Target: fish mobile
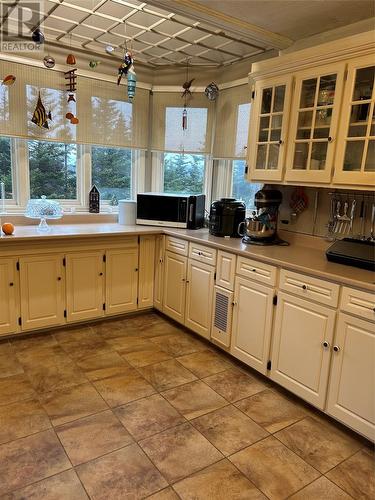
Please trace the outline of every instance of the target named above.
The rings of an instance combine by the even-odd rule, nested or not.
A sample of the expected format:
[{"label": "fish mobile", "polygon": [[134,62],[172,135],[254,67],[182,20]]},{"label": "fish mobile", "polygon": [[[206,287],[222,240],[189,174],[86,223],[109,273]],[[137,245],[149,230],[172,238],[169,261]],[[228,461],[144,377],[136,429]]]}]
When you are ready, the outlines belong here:
[{"label": "fish mobile", "polygon": [[119,85],[123,76],[127,76],[129,70],[133,63],[133,59],[131,53],[127,51],[126,51],[122,62],[118,69],[118,72],[117,85]]},{"label": "fish mobile", "polygon": [[31,121],[39,127],[45,129],[49,129],[49,127],[48,120],[52,120],[51,112],[49,110],[48,114],[42,101],[40,91],[39,92],[38,97],[37,104],[32,117]]}]

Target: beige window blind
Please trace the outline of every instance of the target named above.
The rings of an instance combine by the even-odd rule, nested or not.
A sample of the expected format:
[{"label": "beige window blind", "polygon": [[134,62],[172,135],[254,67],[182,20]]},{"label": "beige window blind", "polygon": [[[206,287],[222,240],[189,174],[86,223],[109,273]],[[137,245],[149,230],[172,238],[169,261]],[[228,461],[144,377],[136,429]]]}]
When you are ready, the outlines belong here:
[{"label": "beige window blind", "polygon": [[[1,76],[12,74],[17,77],[14,85],[7,87],[0,85],[0,135],[40,139],[62,142],[107,145],[144,149],[148,147],[149,90],[137,89],[133,103],[127,102],[126,85],[118,86],[114,83],[77,76],[76,102],[67,103],[66,81],[63,72],[3,61],[0,61]],[[39,127],[31,121],[37,103],[39,92],[46,112],[51,111],[52,120],[48,120],[48,129]],[[79,125],[73,125],[65,116],[69,112],[78,117]]]},{"label": "beige window blind", "polygon": [[161,151],[209,154],[211,152],[212,130],[214,114],[214,103],[208,101],[204,94],[193,93],[193,96],[188,100],[187,113],[187,129],[183,131],[182,124],[182,117],[184,102],[181,93],[159,92],[154,92],[152,102],[152,142],[151,147],[153,151]]},{"label": "beige window blind", "polygon": [[217,101],[216,121],[213,154],[214,158],[232,159],[233,158],[246,158],[246,152],[250,114],[250,89],[248,85],[243,85],[220,91]]}]

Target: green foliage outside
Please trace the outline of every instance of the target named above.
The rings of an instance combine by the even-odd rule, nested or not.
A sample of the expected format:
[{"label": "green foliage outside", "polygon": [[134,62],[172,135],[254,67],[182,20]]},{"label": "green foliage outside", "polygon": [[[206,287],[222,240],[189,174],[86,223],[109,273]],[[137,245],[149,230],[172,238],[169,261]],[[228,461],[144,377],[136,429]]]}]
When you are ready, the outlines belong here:
[{"label": "green foliage outside", "polygon": [[0,137],[0,182],[5,182],[5,194],[7,199],[12,199],[12,184],[11,161],[11,154],[10,139],[6,137]]},{"label": "green foliage outside", "polygon": [[164,191],[168,193],[186,193],[199,194],[204,191],[204,182],[205,160],[203,155],[171,153],[164,153]]}]

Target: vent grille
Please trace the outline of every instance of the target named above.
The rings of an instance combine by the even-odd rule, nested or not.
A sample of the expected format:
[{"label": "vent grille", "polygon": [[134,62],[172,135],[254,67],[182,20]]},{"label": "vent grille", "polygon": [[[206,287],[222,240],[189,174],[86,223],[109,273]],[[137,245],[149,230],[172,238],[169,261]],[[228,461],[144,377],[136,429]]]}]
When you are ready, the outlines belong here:
[{"label": "vent grille", "polygon": [[217,291],[216,294],[215,309],[214,326],[225,333],[227,331],[228,323],[228,306],[229,300],[228,296],[221,293]]}]

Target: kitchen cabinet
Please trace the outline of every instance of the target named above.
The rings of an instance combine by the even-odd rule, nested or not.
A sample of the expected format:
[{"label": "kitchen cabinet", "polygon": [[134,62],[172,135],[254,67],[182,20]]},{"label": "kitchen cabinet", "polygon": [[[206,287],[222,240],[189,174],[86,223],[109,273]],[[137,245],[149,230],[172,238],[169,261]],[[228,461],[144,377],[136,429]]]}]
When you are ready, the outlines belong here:
[{"label": "kitchen cabinet", "polygon": [[356,318],[344,313],[340,313],[338,320],[332,356],[332,363],[327,406],[327,412],[334,417],[361,433],[368,438],[375,442],[375,323]]},{"label": "kitchen cabinet", "polygon": [[164,259],[164,235],[157,235],[155,239],[155,265],[154,284],[154,308],[162,312],[163,306],[163,281]]},{"label": "kitchen cabinet", "polygon": [[373,55],[356,58],[348,64],[347,80],[343,100],[339,137],[340,148],[338,148],[335,166],[334,183],[341,184],[354,184],[373,187],[375,183],[375,93],[374,78],[375,68]]},{"label": "kitchen cabinet", "polygon": [[17,332],[19,328],[18,322],[19,312],[19,307],[18,298],[19,288],[18,277],[16,271],[16,259],[10,258],[1,258],[0,261],[0,336]]},{"label": "kitchen cabinet", "polygon": [[234,284],[236,264],[236,255],[221,251],[218,251],[217,259],[216,280],[216,285],[217,285],[228,290],[234,290]]},{"label": "kitchen cabinet", "polygon": [[230,352],[236,357],[248,365],[264,374],[267,372],[267,366],[272,328],[274,289],[248,279],[236,276],[235,281],[234,303],[231,346]]},{"label": "kitchen cabinet", "polygon": [[185,313],[186,283],[187,257],[168,251],[165,252],[164,273],[163,304],[163,312],[170,317],[181,323],[184,323]]},{"label": "kitchen cabinet", "polygon": [[214,282],[215,268],[211,265],[189,259],[187,268],[186,293],[185,326],[208,339],[210,338],[210,330],[212,318],[212,305]]},{"label": "kitchen cabinet", "polygon": [[213,309],[213,315],[211,331],[211,340],[226,350],[230,347],[232,326],[233,308],[234,304],[233,299],[233,291],[218,286],[214,286]]},{"label": "kitchen cabinet", "polygon": [[147,235],[145,236],[140,236],[139,241],[139,261],[138,284],[138,309],[151,308],[154,302],[154,282],[155,260],[155,237],[152,235]]},{"label": "kitchen cabinet", "polygon": [[254,88],[254,100],[251,121],[255,126],[251,126],[249,130],[249,152],[248,156],[249,172],[249,180],[254,181],[281,181],[282,179],[285,162],[286,148],[286,140],[292,85],[292,75],[284,75],[276,78],[256,81]]},{"label": "kitchen cabinet", "polygon": [[287,159],[286,180],[291,181],[322,183],[330,183],[331,179],[337,135],[338,123],[344,79],[345,62],[312,68],[297,73],[295,77],[295,88],[291,110],[291,120]]},{"label": "kitchen cabinet", "polygon": [[64,323],[65,298],[63,256],[62,254],[45,254],[47,255],[29,256],[24,256],[19,258],[20,282],[21,322],[23,331],[59,325]]},{"label": "kitchen cabinet", "polygon": [[105,307],[104,300],[104,251],[96,250],[98,251],[89,251],[69,253],[66,256],[66,274],[67,296],[67,320],[71,322],[100,317],[103,316]]},{"label": "kitchen cabinet", "polygon": [[[105,301],[106,307],[105,314],[119,314],[125,312],[133,311],[137,309],[138,284],[138,244],[134,247],[107,250],[106,253]],[[93,285],[96,291],[91,298],[91,311],[97,310],[101,314],[100,308],[103,304],[100,293],[101,281],[100,277],[101,269],[101,263],[93,256],[92,258],[97,266],[96,272],[91,277]]]},{"label": "kitchen cabinet", "polygon": [[331,353],[330,347],[332,343],[336,310],[283,292],[279,292],[273,339],[271,377],[275,381],[320,409],[324,408],[328,380],[328,376]]}]

